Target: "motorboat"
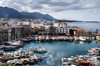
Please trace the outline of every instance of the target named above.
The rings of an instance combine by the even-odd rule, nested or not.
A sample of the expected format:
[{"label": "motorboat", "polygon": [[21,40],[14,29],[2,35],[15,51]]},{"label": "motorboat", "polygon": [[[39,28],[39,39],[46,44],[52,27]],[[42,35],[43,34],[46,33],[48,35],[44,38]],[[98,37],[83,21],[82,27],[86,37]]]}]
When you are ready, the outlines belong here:
[{"label": "motorboat", "polygon": [[96,36],[96,40],[100,41],[100,36]]},{"label": "motorboat", "polygon": [[47,53],[47,50],[40,46],[39,47],[34,49],[34,52],[41,53]]},{"label": "motorboat", "polygon": [[80,36],[79,39],[81,41],[86,41],[87,40],[86,37],[84,37]]},{"label": "motorboat", "polygon": [[24,64],[20,61],[22,60],[15,59],[13,61],[15,65],[21,65]]},{"label": "motorboat", "polygon": [[36,62],[32,59],[29,59],[29,64],[34,64]]},{"label": "motorboat", "polygon": [[29,60],[28,58],[22,58],[21,61],[23,64],[28,64]]}]

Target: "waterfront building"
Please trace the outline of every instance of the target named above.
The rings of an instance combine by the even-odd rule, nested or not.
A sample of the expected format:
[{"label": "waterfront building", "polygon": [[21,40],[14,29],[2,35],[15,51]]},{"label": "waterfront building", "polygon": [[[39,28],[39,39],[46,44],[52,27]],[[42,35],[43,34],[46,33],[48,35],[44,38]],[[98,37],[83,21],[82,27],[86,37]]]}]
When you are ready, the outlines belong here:
[{"label": "waterfront building", "polygon": [[88,37],[92,35],[93,34],[89,31],[74,31],[74,35],[77,36],[83,36]]},{"label": "waterfront building", "polygon": [[45,26],[45,31],[46,33],[50,33],[50,26]]},{"label": "waterfront building", "polygon": [[61,28],[57,28],[57,29],[58,34],[62,34],[61,35],[63,34],[68,35],[70,34],[69,31],[71,29],[64,27],[66,28],[63,27],[59,27]]},{"label": "waterfront building", "polygon": [[7,41],[8,39],[8,34],[7,29],[0,29],[0,42]]},{"label": "waterfront building", "polygon": [[62,22],[61,21],[58,25],[57,30],[56,28],[56,33],[58,33],[60,35],[70,35],[69,30],[70,32],[70,29],[67,25],[66,23]]},{"label": "waterfront building", "polygon": [[58,28],[59,27],[68,27],[67,23],[63,22],[59,22]]},{"label": "waterfront building", "polygon": [[59,25],[59,23],[57,22],[56,23],[55,22],[53,26],[55,27],[58,27]]},{"label": "waterfront building", "polygon": [[36,27],[40,28],[39,27],[43,26],[43,23],[36,22],[32,22],[31,25],[32,28]]}]

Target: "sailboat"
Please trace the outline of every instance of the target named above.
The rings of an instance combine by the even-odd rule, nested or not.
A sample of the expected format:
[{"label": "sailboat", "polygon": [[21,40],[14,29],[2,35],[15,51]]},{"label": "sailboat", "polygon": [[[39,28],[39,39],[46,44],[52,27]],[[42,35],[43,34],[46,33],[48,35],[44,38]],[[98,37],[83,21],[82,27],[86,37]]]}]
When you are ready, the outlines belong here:
[{"label": "sailboat", "polygon": [[[22,42],[23,41],[17,40],[16,39],[16,27],[15,30],[15,40],[11,41],[11,28],[9,28],[8,33],[8,44],[12,46],[21,46]],[[18,34],[18,38],[19,40],[19,36]]]}]

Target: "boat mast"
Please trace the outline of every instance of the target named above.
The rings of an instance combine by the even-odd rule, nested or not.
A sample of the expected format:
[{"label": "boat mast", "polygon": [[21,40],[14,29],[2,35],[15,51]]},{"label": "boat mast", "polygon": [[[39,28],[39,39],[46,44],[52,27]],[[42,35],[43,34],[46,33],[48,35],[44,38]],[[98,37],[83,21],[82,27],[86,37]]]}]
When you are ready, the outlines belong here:
[{"label": "boat mast", "polygon": [[16,26],[15,28],[15,41],[16,39]]},{"label": "boat mast", "polygon": [[18,28],[17,31],[18,32],[17,37],[18,35],[18,41],[20,37],[20,28]]},{"label": "boat mast", "polygon": [[11,41],[11,28],[9,26],[8,31],[8,41]]}]

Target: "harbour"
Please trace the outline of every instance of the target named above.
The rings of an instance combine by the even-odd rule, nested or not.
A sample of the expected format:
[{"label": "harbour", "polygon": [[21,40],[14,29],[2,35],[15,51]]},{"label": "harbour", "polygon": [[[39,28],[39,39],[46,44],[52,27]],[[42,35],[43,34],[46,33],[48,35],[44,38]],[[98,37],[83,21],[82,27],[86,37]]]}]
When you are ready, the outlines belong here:
[{"label": "harbour", "polygon": [[[18,64],[25,65],[29,65],[50,66],[61,66],[62,64],[61,58],[68,58],[72,56],[76,56],[82,54],[82,55],[86,55],[91,48],[98,48],[100,47],[99,43],[100,44],[99,40],[100,38],[100,34],[98,26],[94,29],[96,30],[90,30],[91,27],[90,26],[89,30],[84,30],[88,27],[84,28],[77,25],[73,26],[68,23],[62,22],[53,22],[53,24],[49,24],[47,21],[47,24],[42,25],[42,29],[41,30],[41,26],[35,26],[34,22],[32,20],[33,25],[32,26],[30,22],[23,22],[23,24],[25,23],[29,23],[27,24],[28,27],[25,26],[27,25],[22,25],[22,24],[17,25],[15,24],[16,27],[8,27],[8,31],[7,29],[5,33],[5,35],[2,35],[4,34],[1,31],[1,43],[0,47],[1,53],[1,59],[2,65],[3,64],[8,63],[9,66],[9,64],[14,64],[14,65]],[[38,62],[34,63],[35,61],[34,59],[30,59],[31,56],[34,57],[34,55],[38,58]],[[15,52],[18,52],[20,49],[24,52],[22,54],[18,53],[17,58]],[[30,54],[30,49],[32,50],[32,54]],[[7,37],[5,38],[5,42],[4,40],[3,36]],[[5,55],[9,58],[4,58],[5,56]],[[17,63],[14,62],[12,63],[12,61],[16,61]],[[2,62],[3,60],[7,60],[4,62]],[[54,25],[55,23],[59,26]],[[28,62],[23,62],[23,60],[26,61]],[[98,22],[95,26],[99,24]],[[41,59],[39,58],[42,58],[42,61],[40,61]],[[40,25],[41,25],[41,23],[37,24]],[[38,32],[35,34],[33,33]],[[91,24],[90,22],[89,25]],[[34,31],[37,30],[39,31]],[[19,21],[18,23],[20,23]],[[56,26],[56,28],[54,27]],[[7,35],[9,36],[5,36]],[[4,54],[3,52],[4,50]],[[44,27],[46,28],[43,28]],[[39,47],[41,48],[38,48]],[[27,54],[24,54],[25,53]]]},{"label": "harbour", "polygon": [[[61,66],[62,65],[61,61],[62,63],[61,58],[69,58],[71,56],[77,56],[79,54],[85,55],[89,52],[87,51],[90,50],[92,48],[99,48],[100,46],[100,44],[98,42],[94,41],[93,41],[89,43],[85,42],[86,43],[82,42],[84,43],[77,43],[65,41],[53,41],[51,42],[29,42],[22,47],[20,47],[24,50],[22,51],[28,51],[31,47],[33,49],[39,46],[41,46],[48,50],[49,51],[45,54],[42,54],[34,53],[38,56],[45,56],[46,57],[43,61],[33,65],[39,65],[39,66],[43,65],[46,66],[50,65],[51,66],[55,66],[56,65]],[[17,48],[17,49],[14,50],[16,51],[9,51],[5,53],[14,53],[14,52],[19,50],[21,48]]]},{"label": "harbour", "polygon": [[0,0],[0,66],[100,66],[100,14],[100,5],[99,7],[100,1],[98,0]]}]

